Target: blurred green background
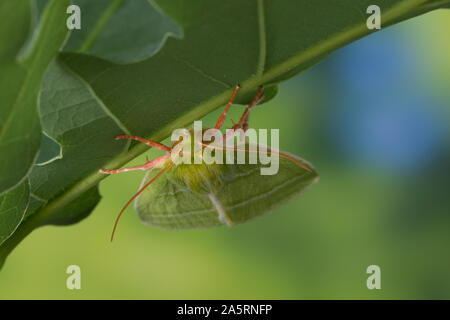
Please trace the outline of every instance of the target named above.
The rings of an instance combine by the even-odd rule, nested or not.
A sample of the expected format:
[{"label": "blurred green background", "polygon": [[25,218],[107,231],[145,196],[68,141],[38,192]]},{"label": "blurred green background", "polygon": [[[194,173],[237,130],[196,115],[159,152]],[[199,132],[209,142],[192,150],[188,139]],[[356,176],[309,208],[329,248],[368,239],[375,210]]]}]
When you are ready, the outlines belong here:
[{"label": "blurred green background", "polygon": [[[112,176],[100,184],[103,199],[90,217],[75,226],[65,227],[44,227],[34,232],[12,253],[0,275],[0,298],[77,299],[198,299],[337,299],[450,298],[450,36],[450,10],[440,10],[383,30],[334,53],[329,59],[282,85],[278,98],[252,112],[251,125],[257,128],[280,128],[280,148],[312,161],[321,174],[321,181],[299,198],[271,214],[237,227],[173,232],[145,227],[130,208],[121,221],[114,244],[108,241],[117,212],[137,189],[144,173],[138,172]],[[66,267],[72,264],[80,265],[82,274],[82,289],[70,291],[66,287]],[[381,290],[368,290],[366,268],[373,264],[381,266]],[[235,106],[229,118],[237,120],[243,108]],[[204,119],[212,125],[222,110],[218,110]],[[132,163],[144,162],[143,156]]]}]

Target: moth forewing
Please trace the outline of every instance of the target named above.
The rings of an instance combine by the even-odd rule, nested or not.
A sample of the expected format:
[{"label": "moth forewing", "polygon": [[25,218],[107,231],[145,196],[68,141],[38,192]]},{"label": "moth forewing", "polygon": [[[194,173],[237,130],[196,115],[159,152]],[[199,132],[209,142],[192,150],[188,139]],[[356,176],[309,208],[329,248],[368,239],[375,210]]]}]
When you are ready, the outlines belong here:
[{"label": "moth forewing", "polygon": [[174,171],[175,167],[155,181],[151,188],[144,191],[135,201],[135,209],[141,220],[146,224],[168,230],[203,228],[220,225],[215,208],[212,204],[207,195],[198,193],[191,190],[177,179]]},{"label": "moth forewing", "polygon": [[[184,165],[174,166],[156,181],[135,200],[135,208],[141,220],[148,225],[172,230],[183,229],[204,228],[223,225],[229,226],[245,222],[269,212],[297,196],[318,181],[318,174],[311,164],[297,156],[284,152],[273,151],[269,147],[265,147],[267,151],[283,155],[279,159],[279,171],[273,175],[261,175],[261,169],[268,166],[259,163],[255,164],[236,164]],[[210,188],[199,189],[189,183],[191,178],[184,175],[200,175],[205,179],[210,179],[207,184]],[[259,149],[246,143],[245,148],[236,148],[236,152],[241,149],[248,150]],[[215,166],[212,171],[218,171],[218,174],[204,174],[205,170],[210,170],[209,166]],[[143,185],[151,177],[149,176],[143,181]],[[183,175],[179,174],[178,170],[183,170]]]}]

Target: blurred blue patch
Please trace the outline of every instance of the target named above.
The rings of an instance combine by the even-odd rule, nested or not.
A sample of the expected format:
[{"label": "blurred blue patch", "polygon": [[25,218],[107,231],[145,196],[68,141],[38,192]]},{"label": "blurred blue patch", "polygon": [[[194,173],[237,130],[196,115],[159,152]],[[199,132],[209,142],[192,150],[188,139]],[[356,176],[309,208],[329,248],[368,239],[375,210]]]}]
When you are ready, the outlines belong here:
[{"label": "blurred blue patch", "polygon": [[440,102],[430,96],[420,85],[420,76],[417,66],[423,63],[420,57],[415,56],[410,44],[393,32],[384,31],[361,40],[337,52],[332,58],[333,79],[337,82],[333,112],[334,116],[328,135],[345,160],[354,164],[372,165],[374,169],[386,169],[404,174],[427,166],[437,158],[445,141],[445,125],[439,115],[437,106]]},{"label": "blurred blue patch", "polygon": [[359,106],[361,110],[342,110],[336,121],[338,135],[334,136],[346,157],[355,161],[363,162],[376,167],[403,171],[414,171],[431,163],[438,156],[443,132],[439,119],[428,110],[427,101],[417,99],[413,100],[406,97],[403,99],[384,99],[370,100]]}]

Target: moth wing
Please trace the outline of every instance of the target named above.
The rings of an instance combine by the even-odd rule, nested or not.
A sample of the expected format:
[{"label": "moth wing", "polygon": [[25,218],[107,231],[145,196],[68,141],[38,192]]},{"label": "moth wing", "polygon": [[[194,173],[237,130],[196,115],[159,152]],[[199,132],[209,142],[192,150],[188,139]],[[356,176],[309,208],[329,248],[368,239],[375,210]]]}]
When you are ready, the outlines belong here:
[{"label": "moth wing", "polygon": [[306,170],[291,160],[281,157],[279,159],[279,171],[273,175],[261,175],[261,168],[268,166],[259,164],[223,164],[223,186],[211,195],[195,193],[184,185],[180,185],[170,179],[170,173],[162,176],[157,180],[136,199],[135,208],[142,221],[149,225],[172,230],[214,227],[230,222],[234,224],[243,223],[256,217],[264,215],[296,197],[318,181],[318,174],[312,165],[299,157],[288,153],[283,153],[308,167],[310,171]]},{"label": "moth wing", "polygon": [[217,226],[221,225],[215,208],[207,195],[198,194],[193,192],[185,186],[177,183],[170,178],[170,170],[167,175],[163,175],[158,179],[135,200],[135,209],[141,220],[146,224],[168,230],[203,228]]},{"label": "moth wing", "polygon": [[260,164],[246,164],[230,165],[226,167],[227,172],[224,176],[225,182],[222,188],[217,192],[216,197],[228,216],[230,220],[237,224],[246,222],[254,218],[270,212],[298,196],[319,180],[319,175],[313,166],[305,160],[297,156],[284,152],[282,153],[299,162],[311,170],[309,171],[303,168],[291,160],[281,157],[279,159],[279,169],[277,173],[273,175],[261,175],[260,169],[268,166]]}]

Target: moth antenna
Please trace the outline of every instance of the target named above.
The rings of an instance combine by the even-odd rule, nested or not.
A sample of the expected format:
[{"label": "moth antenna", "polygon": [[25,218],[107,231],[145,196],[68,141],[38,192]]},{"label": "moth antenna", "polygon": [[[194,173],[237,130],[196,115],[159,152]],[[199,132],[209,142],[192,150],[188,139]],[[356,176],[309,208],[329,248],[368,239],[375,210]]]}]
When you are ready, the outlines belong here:
[{"label": "moth antenna", "polygon": [[136,192],[125,205],[120,212],[117,217],[114,225],[111,237],[111,242],[113,241],[115,232],[117,228],[118,223],[123,213],[126,209],[131,203],[138,196],[151,184],[158,178],[168,169],[172,166],[173,163],[171,162],[163,169],[153,178]]},{"label": "moth antenna", "polygon": [[251,153],[251,152],[255,153],[259,153],[276,154],[283,158],[290,160],[309,172],[311,172],[311,169],[306,166],[299,161],[285,153],[281,152],[272,151],[266,150],[268,151],[254,150],[247,149],[231,148],[221,147],[208,145],[203,143],[199,143],[202,145],[206,147],[217,149],[233,151],[242,151]]}]

